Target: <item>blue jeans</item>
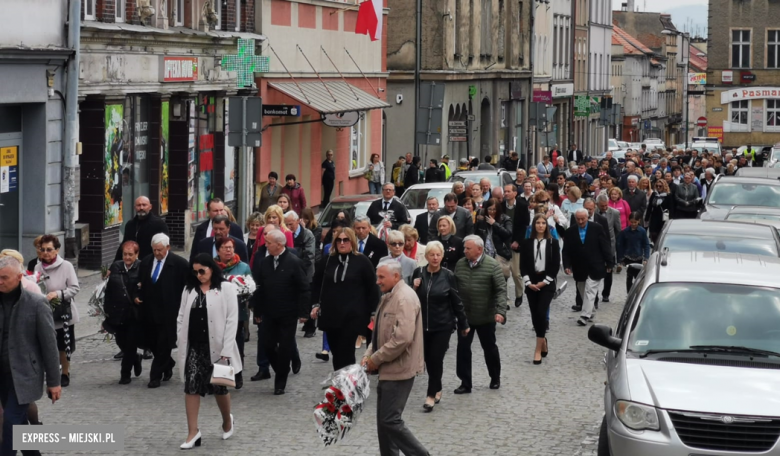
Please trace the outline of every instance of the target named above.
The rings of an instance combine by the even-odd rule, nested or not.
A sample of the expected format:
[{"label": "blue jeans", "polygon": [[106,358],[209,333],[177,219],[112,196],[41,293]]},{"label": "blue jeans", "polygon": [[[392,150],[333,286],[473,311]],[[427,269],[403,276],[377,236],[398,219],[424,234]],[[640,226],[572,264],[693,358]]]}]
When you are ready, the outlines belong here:
[{"label": "blue jeans", "polygon": [[330,352],[330,348],[328,343],[327,336],[325,332],[323,332],[322,345],[323,352],[324,351]]},{"label": "blue jeans", "polygon": [[[256,363],[260,371],[268,372],[270,368],[270,362],[267,356],[263,341],[264,333],[262,324],[257,325],[257,346]],[[292,361],[300,361],[300,357],[296,340],[294,347],[294,351],[292,357]]]},{"label": "blue jeans", "polygon": [[369,181],[369,185],[370,193],[373,194],[381,194],[382,184],[383,183],[379,182]]},{"label": "blue jeans", "polygon": [[19,404],[14,390],[12,381],[8,380],[3,383],[0,393],[4,399],[2,402],[3,410],[3,440],[0,449],[0,455],[5,456],[15,455],[16,451],[12,449],[13,447],[13,426],[27,424],[27,416],[28,404]]}]

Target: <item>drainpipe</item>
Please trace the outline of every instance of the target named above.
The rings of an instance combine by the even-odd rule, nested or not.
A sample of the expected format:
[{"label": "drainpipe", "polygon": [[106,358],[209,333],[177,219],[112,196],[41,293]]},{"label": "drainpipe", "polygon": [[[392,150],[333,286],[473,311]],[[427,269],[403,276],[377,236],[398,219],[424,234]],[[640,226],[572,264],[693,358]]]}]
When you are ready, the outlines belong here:
[{"label": "drainpipe", "polygon": [[67,69],[65,134],[63,144],[63,175],[62,179],[63,223],[65,234],[65,258],[78,258],[77,245],[75,237],[75,222],[78,216],[79,178],[79,166],[77,154],[78,128],[78,101],[80,46],[80,30],[81,0],[70,0],[69,9],[68,32],[68,47],[75,52],[68,61]]}]

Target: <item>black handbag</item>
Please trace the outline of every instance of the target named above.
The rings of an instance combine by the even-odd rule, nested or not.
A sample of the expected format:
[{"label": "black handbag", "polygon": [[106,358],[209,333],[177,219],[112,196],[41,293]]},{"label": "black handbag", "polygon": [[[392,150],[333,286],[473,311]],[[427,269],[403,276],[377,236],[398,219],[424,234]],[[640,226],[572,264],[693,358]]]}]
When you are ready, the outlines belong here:
[{"label": "black handbag", "polygon": [[52,305],[53,318],[55,322],[61,322],[66,320],[70,320],[72,315],[71,310],[71,301],[68,299],[62,299],[58,305]]}]

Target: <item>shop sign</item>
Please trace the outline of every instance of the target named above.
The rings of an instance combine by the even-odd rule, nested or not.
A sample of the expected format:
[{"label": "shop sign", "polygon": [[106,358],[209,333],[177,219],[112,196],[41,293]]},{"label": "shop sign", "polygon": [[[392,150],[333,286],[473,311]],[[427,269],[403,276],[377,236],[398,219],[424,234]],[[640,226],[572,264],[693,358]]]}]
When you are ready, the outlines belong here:
[{"label": "shop sign", "polygon": [[721,75],[721,79],[723,83],[725,83],[729,84],[733,83],[733,71],[731,70],[724,70]]},{"label": "shop sign", "polygon": [[706,85],[706,73],[688,73],[688,85]]},{"label": "shop sign", "polygon": [[718,142],[721,143],[723,142],[723,127],[708,127],[707,130],[707,136],[710,137],[714,137],[718,138]]},{"label": "shop sign", "polygon": [[760,87],[752,89],[743,88],[726,91],[721,92],[721,105],[735,101],[772,98],[780,98],[780,88],[776,87]]},{"label": "shop sign", "polygon": [[575,117],[585,117],[589,116],[590,112],[590,100],[588,96],[582,95],[574,97],[574,113]]},{"label": "shop sign", "polygon": [[300,117],[301,113],[301,105],[262,105],[262,115],[265,116],[296,117]]},{"label": "shop sign", "polygon": [[533,96],[532,101],[536,103],[552,103],[552,91],[546,91],[535,89],[533,92]]},{"label": "shop sign", "polygon": [[574,91],[573,83],[567,83],[563,84],[557,84],[552,86],[552,98],[559,98],[570,97],[573,95]]},{"label": "shop sign", "polygon": [[238,39],[237,50],[237,54],[223,56],[220,62],[223,70],[228,71],[235,71],[237,75],[237,88],[243,88],[248,87],[257,88],[254,79],[254,73],[267,73],[270,69],[270,58],[267,56],[260,56],[255,54],[255,39]]},{"label": "shop sign", "polygon": [[18,148],[14,146],[0,148],[0,193],[16,192],[18,189]]},{"label": "shop sign", "polygon": [[198,57],[181,57],[161,56],[161,82],[190,82],[198,80]]},{"label": "shop sign", "polygon": [[712,107],[712,112],[722,112],[723,110],[723,108],[721,107],[714,107],[713,109]]},{"label": "shop sign", "polygon": [[749,71],[742,71],[740,74],[740,79],[741,83],[752,83],[756,81],[756,75],[752,73]]},{"label": "shop sign", "polygon": [[358,111],[354,111],[339,113],[325,114],[323,119],[323,123],[328,126],[339,128],[350,127],[354,126],[358,122],[360,115]]}]

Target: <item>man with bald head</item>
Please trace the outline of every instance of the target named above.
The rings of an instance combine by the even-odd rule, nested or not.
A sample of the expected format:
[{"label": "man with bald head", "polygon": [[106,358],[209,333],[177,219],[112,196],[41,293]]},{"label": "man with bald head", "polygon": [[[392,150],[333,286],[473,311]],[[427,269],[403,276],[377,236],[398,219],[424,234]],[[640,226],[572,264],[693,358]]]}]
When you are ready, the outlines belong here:
[{"label": "man with bald head", "polygon": [[164,220],[152,213],[152,205],[148,197],[144,196],[139,196],[135,201],[134,207],[137,215],[127,222],[124,228],[124,236],[121,242],[114,261],[118,261],[122,259],[122,254],[121,245],[128,241],[135,241],[140,246],[139,255],[139,259],[143,259],[147,256],[152,254],[151,240],[157,233],[169,234],[168,227]]}]

